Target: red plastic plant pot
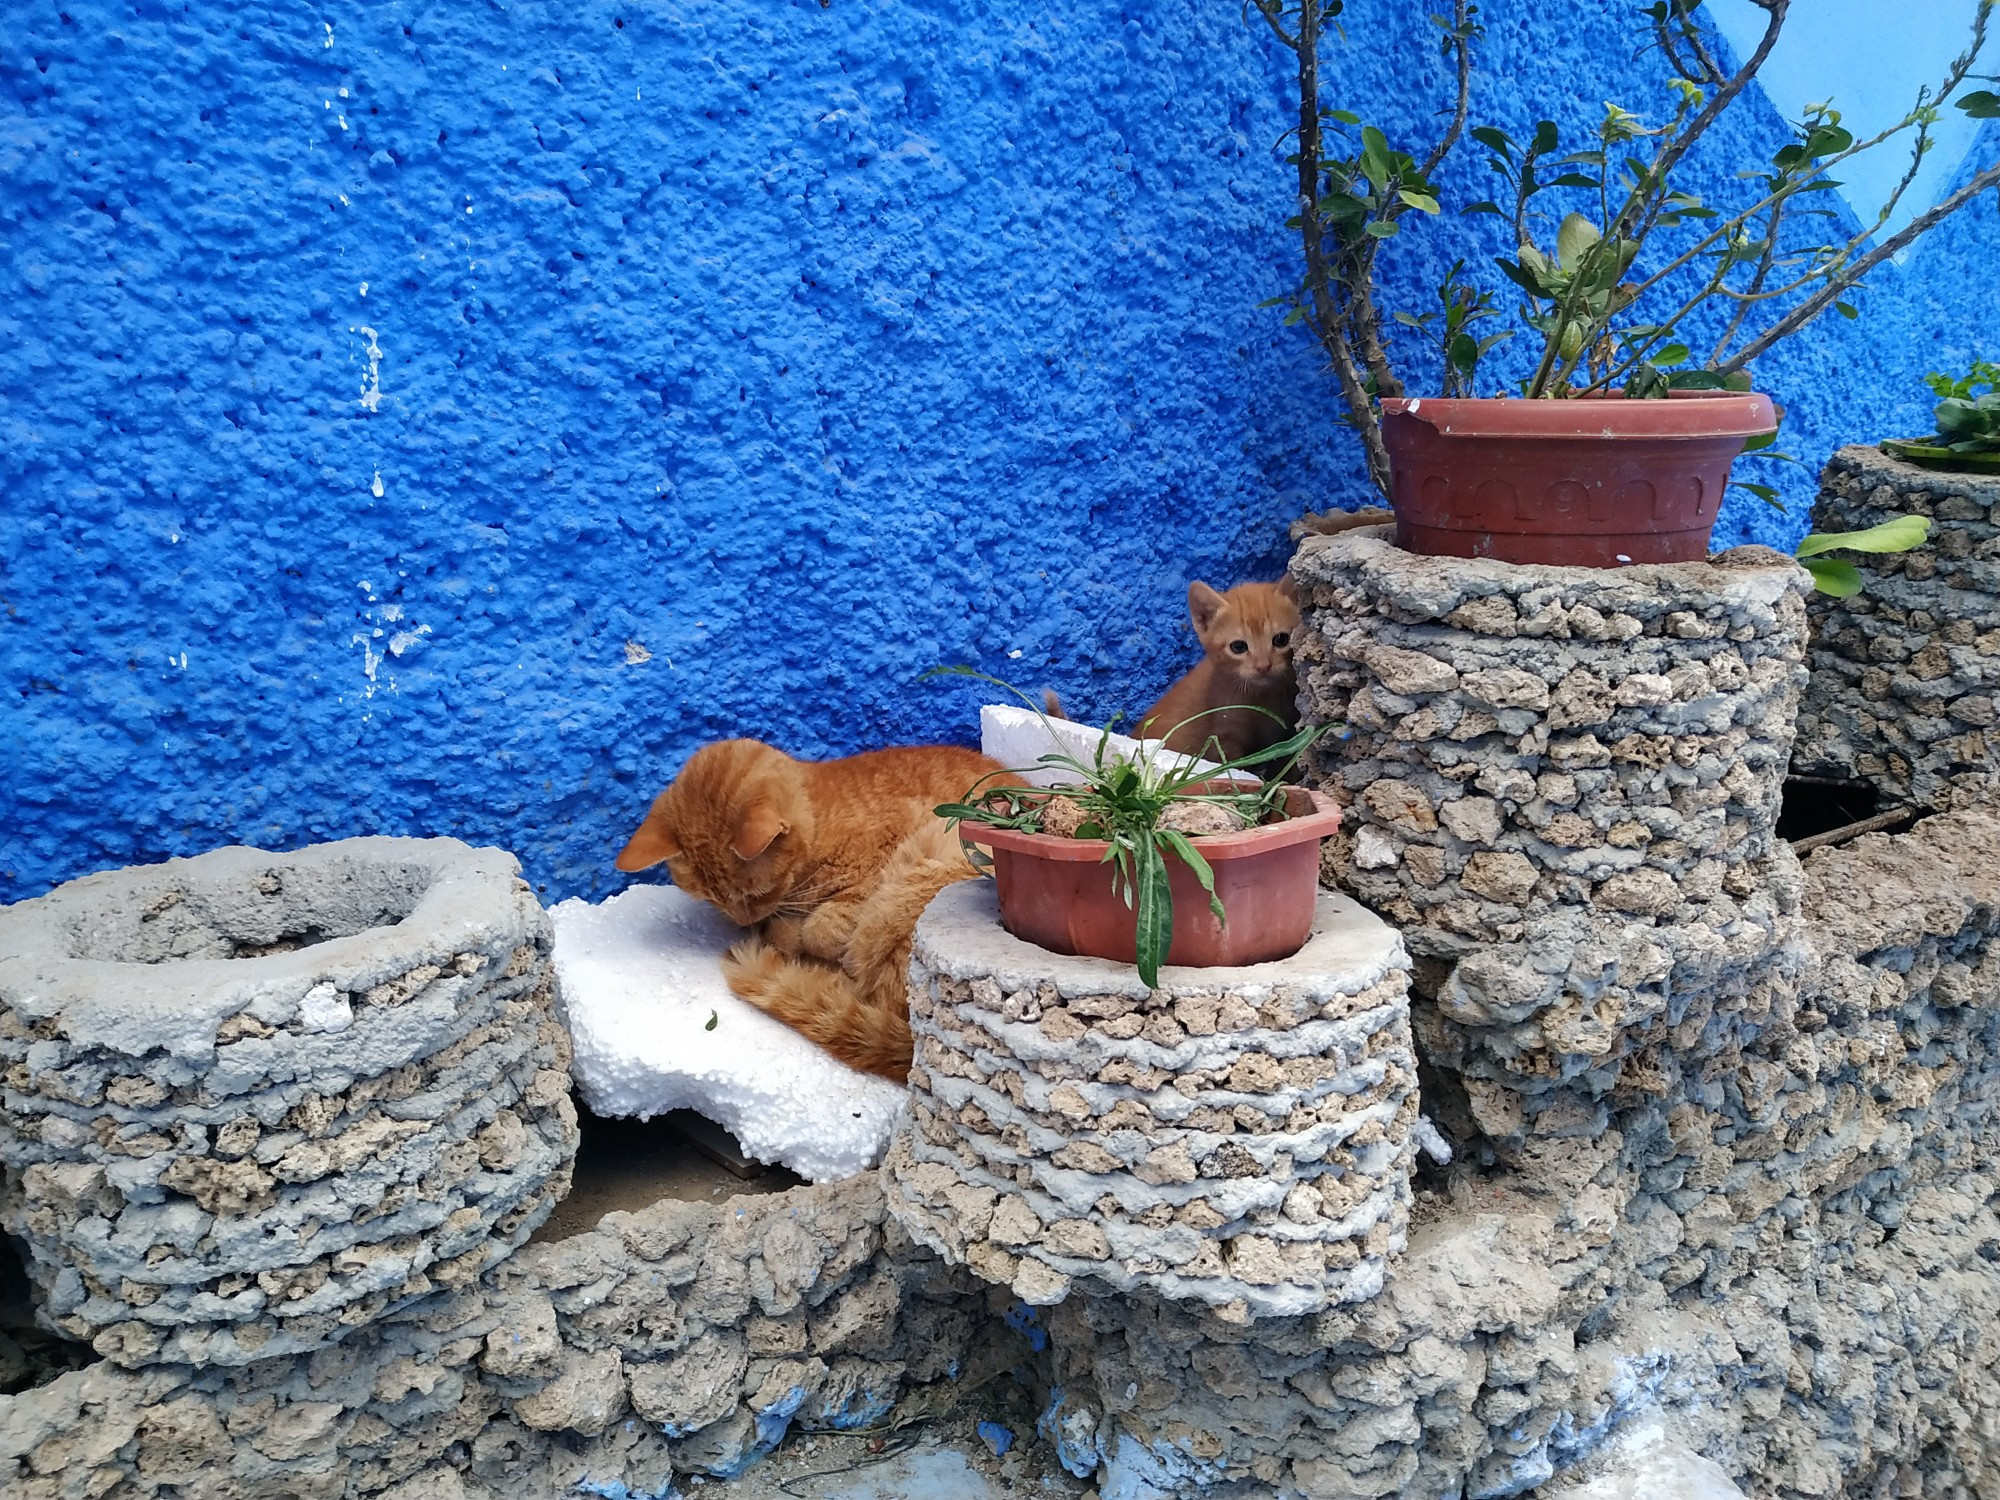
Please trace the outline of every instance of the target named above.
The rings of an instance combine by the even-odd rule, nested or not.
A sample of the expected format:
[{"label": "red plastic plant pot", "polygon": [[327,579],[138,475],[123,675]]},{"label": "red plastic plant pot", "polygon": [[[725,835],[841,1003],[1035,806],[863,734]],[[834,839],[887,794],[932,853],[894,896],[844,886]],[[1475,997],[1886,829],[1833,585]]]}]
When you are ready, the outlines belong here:
[{"label": "red plastic plant pot", "polygon": [[1399,546],[1415,554],[1491,558],[1505,562],[1610,568],[1632,564],[1704,560],[1733,462],[1749,439],[1776,429],[1777,413],[1766,395],[1680,391],[1666,400],[1627,400],[1620,394],[1559,400],[1390,398],[1381,401]]},{"label": "red plastic plant pot", "polygon": [[[1321,841],[1339,827],[1342,809],[1330,796],[1289,786],[1285,820],[1235,832],[1198,837],[1194,844],[1210,864],[1227,920],[1219,923],[1193,874],[1175,854],[1165,855],[1172,901],[1173,933],[1167,965],[1209,967],[1255,964],[1292,956],[1309,938],[1317,902]],[[1054,952],[1136,962],[1135,913],[1114,890],[1113,865],[1103,862],[1108,843],[966,824],[964,836],[991,850],[1003,926],[1016,936]]]}]

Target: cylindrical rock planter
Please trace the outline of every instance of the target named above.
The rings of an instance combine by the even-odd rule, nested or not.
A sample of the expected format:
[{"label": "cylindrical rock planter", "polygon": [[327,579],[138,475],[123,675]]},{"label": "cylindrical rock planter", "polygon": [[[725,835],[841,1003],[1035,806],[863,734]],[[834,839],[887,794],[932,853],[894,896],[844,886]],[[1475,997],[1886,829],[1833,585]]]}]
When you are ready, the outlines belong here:
[{"label": "cylindrical rock planter", "polygon": [[1825,469],[1813,515],[1814,531],[1860,530],[1897,514],[1925,515],[1934,520],[1928,546],[1902,554],[1842,554],[1862,572],[1866,587],[1854,598],[1811,597],[1811,679],[1800,706],[1795,762],[1799,771],[1872,781],[1887,799],[1940,810],[1990,798],[2000,784],[2000,511],[2000,474],[1951,472],[1918,467],[1868,446],[1839,449]]},{"label": "cylindrical rock planter", "polygon": [[1077,1276],[1205,1304],[1236,1320],[1305,1312],[1374,1295],[1405,1238],[1417,1096],[1407,1008],[1407,959],[1396,933],[1343,897],[1323,892],[1311,937],[1293,958],[1240,968],[1161,970],[1161,988],[1149,991],[1129,965],[1044,951],[1002,929],[991,883],[977,880],[941,892],[919,923],[912,959],[913,1107],[884,1164],[891,1210],[918,1241],[1037,1305],[1061,1300]]},{"label": "cylindrical rock planter", "polygon": [[0,911],[0,1222],[26,1242],[46,1318],[120,1363],[236,1364],[320,1347],[435,1288],[465,1285],[526,1238],[567,1190],[578,1134],[569,1095],[567,1039],[552,1015],[551,927],[508,854],[444,839],[367,838],[280,854],[242,848],[93,876]]},{"label": "cylindrical rock planter", "polygon": [[[1305,621],[1294,648],[1309,721],[1346,721],[1350,734],[1321,741],[1311,779],[1354,800],[1356,828],[1328,860],[1335,881],[1399,924],[1424,970],[1419,1036],[1430,1059],[1467,1074],[1481,1128],[1495,1137],[1520,1133],[1538,1095],[1582,1077],[1592,1097],[1617,1089],[1663,1098],[1685,1057],[1710,1053],[1789,1006],[1800,962],[1797,864],[1775,830],[1803,676],[1806,575],[1790,558],[1761,547],[1740,548],[1704,563],[1593,570],[1413,556],[1374,528],[1306,541],[1292,563]],[[1567,1120],[1564,1129],[1595,1129],[1595,1114]],[[1482,1100],[1482,1073],[1505,1087]]]}]

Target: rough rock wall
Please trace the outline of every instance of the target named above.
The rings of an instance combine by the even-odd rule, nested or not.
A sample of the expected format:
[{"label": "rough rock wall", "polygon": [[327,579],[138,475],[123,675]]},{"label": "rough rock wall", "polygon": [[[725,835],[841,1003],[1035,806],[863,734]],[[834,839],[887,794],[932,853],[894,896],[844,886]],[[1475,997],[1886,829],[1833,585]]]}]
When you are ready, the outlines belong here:
[{"label": "rough rock wall", "polygon": [[1828,532],[1863,529],[1901,513],[1933,518],[1928,546],[1901,555],[1840,554],[1860,570],[1865,588],[1854,597],[1811,596],[1811,679],[1800,707],[1795,760],[1800,771],[1871,781],[1891,800],[1937,809],[1985,797],[2000,774],[2000,515],[2000,476],[1923,470],[1869,446],[1841,448],[1824,469],[1812,529]]},{"label": "rough rock wall", "polygon": [[358,839],[282,854],[240,848],[87,878],[0,913],[0,1221],[28,1245],[31,1271],[53,1326],[119,1363],[236,1364],[318,1348],[439,1286],[464,1286],[526,1238],[567,1191],[578,1131],[569,1095],[569,1041],[554,1014],[550,924],[508,854],[445,840]]},{"label": "rough rock wall", "polygon": [[114,1492],[124,1500],[222,1500],[282,1494],[308,1500],[384,1495],[410,1500],[562,1495],[588,1484],[596,1494],[666,1494],[676,1473],[732,1474],[770,1449],[790,1430],[844,1430],[878,1423],[898,1401],[948,1403],[962,1386],[1029,1356],[1027,1340],[987,1314],[986,1299],[896,1232],[873,1177],[714,1205],[666,1202],[638,1214],[609,1214],[597,1231],[522,1249],[475,1285],[433,1294],[317,1352],[228,1368],[161,1364],[130,1371],[107,1361],[0,1403],[0,1489],[12,1500],[73,1500]]},{"label": "rough rock wall", "polygon": [[1377,1295],[1305,1315],[1251,1319],[1081,1275],[1041,1319],[907,1240],[874,1178],[711,1206],[667,1203],[553,1245],[528,1245],[460,1289],[440,1288],[323,1349],[231,1367],[102,1363],[0,1403],[0,1490],[23,1499],[229,1500],[266,1494],[441,1500],[594,1490],[660,1494],[674,1474],[734,1472],[795,1426],[848,1427],[940,1403],[991,1371],[1027,1365],[1049,1388],[1041,1432],[1072,1467],[1125,1499],[1515,1496],[1593,1452],[1622,1421],[1649,1409],[1760,1494],[1784,1500],[1893,1495],[1958,1500],[2000,1489],[1988,1435],[2000,1419],[2000,1127],[2000,810],[1981,806],[1812,857],[1799,880],[1800,913],[1810,942],[1796,1007],[1690,1061],[1670,1099],[1610,1097],[1602,1126],[1527,1132],[1493,1168],[1425,1182],[1404,1250]]},{"label": "rough rock wall", "polygon": [[1417,1107],[1415,1063],[1408,1027],[1407,960],[1393,930],[1345,898],[1324,892],[1306,946],[1287,960],[1237,968],[1167,969],[1150,991],[1127,964],[1048,953],[1001,929],[993,884],[980,880],[946,890],[920,919],[912,959],[912,1028],[917,1040],[910,1112],[883,1165],[896,1215],[918,1240],[1036,1306],[1063,1301],[1078,1280],[1203,1304],[1235,1323],[1376,1294],[1406,1238]]},{"label": "rough rock wall", "polygon": [[1987,806],[1814,856],[1805,871],[1801,904],[1815,946],[1798,1015],[1685,1075],[1678,1098],[1613,1107],[1601,1127],[1529,1135],[1499,1168],[1436,1182],[1419,1199],[1417,1224],[1380,1297],[1306,1317],[1239,1325],[1147,1293],[1112,1298],[1085,1284],[1047,1315],[1061,1396],[1043,1426],[1074,1468],[1124,1496],[1501,1497],[1521,1494],[1594,1451],[1622,1421],[1652,1411],[1762,1497],[1991,1495],[2000,1485],[1989,1436],[2000,1416],[2000,1221],[1990,1203],[2000,1185],[2000,812]]}]

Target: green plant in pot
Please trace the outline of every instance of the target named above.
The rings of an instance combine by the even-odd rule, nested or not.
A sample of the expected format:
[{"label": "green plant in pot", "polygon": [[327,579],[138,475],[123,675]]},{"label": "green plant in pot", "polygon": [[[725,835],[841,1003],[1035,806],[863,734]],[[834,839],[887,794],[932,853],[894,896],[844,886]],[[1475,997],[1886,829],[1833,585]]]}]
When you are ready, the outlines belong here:
[{"label": "green plant in pot", "polygon": [[1202,759],[1175,755],[1126,756],[1112,746],[1116,720],[1100,729],[1091,754],[1070,752],[1033,701],[1000,680],[959,667],[942,670],[1002,686],[1041,718],[1055,748],[1009,776],[1041,775],[1054,786],[984,785],[935,811],[956,823],[977,863],[992,865],[1003,923],[1012,934],[1055,951],[1135,963],[1145,984],[1157,987],[1161,965],[1212,966],[1263,962],[1296,953],[1309,935],[1317,902],[1320,841],[1337,830],[1342,810],[1332,798],[1288,782],[1288,775],[1327,726],[1304,728],[1277,745],[1231,761],[1210,742]]},{"label": "green plant in pot", "polygon": [[1885,452],[1929,468],[2000,473],[2000,364],[1976,359],[1965,376],[1957,377],[1934,373],[1925,378],[1933,394],[1941,398],[1933,413],[1937,432],[1917,440],[1885,440],[1880,444]]},{"label": "green plant in pot", "polygon": [[[1767,16],[1761,42],[1734,72],[1721,66],[1698,19],[1701,0],[1656,0],[1639,11],[1646,45],[1665,62],[1664,96],[1650,112],[1609,104],[1587,139],[1566,141],[1557,123],[1543,119],[1525,141],[1492,126],[1470,126],[1472,57],[1482,32],[1471,0],[1433,19],[1451,85],[1438,140],[1420,155],[1399,149],[1384,130],[1322,100],[1319,47],[1344,0],[1250,0],[1297,61],[1296,204],[1305,271],[1296,290],[1278,301],[1318,338],[1337,380],[1372,480],[1395,509],[1399,544],[1414,552],[1605,567],[1702,559],[1737,455],[1771,441],[1780,413],[1750,386],[1750,362],[1829,311],[1857,316],[1852,297],[1869,273],[2000,181],[1996,164],[1891,235],[1882,232],[1923,160],[1946,102],[1976,117],[2000,116],[2000,97],[1982,89],[1956,96],[1973,69],[1995,0],[1972,0],[1971,44],[1899,122],[1857,139],[1830,103],[1812,107],[1727,203],[1709,204],[1685,188],[1687,156],[1743,95],[1776,44],[1793,0],[1752,0]],[[1380,259],[1411,222],[1443,214],[1440,171],[1469,142],[1483,150],[1500,191],[1458,212],[1499,219],[1514,253],[1497,257],[1485,285],[1456,263],[1424,311],[1384,310],[1377,282]],[[1848,235],[1824,205],[1844,162],[1890,145],[1909,148],[1911,165],[1872,221]],[[1537,354],[1515,397],[1478,396],[1483,360],[1498,344],[1523,335]],[[1410,395],[1396,368],[1392,336],[1399,325],[1435,350],[1442,372],[1436,393]],[[1515,298],[1515,327],[1507,328],[1501,296]]]}]

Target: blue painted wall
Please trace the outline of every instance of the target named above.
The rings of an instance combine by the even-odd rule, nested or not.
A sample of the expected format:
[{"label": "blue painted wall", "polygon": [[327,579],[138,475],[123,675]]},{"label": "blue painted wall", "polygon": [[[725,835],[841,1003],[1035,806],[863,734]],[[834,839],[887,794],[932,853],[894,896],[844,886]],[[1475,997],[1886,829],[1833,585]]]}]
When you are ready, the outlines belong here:
[{"label": "blue painted wall", "polygon": [[[549,897],[610,888],[609,857],[672,768],[704,739],[754,733],[807,756],[973,732],[973,692],[914,680],[932,663],[973,660],[1095,713],[1144,706],[1188,660],[1184,582],[1275,575],[1297,512],[1367,497],[1312,346],[1258,305],[1294,276],[1281,161],[1289,59],[1230,2],[1167,0],[1079,10],[1023,2],[363,4],[331,8],[22,1],[0,31],[0,901],[92,869],[246,840],[278,847],[363,832],[447,833],[514,848]],[[1999,319],[1988,202],[1878,281],[1862,324],[1824,327],[1760,373],[1791,408],[1801,454],[1926,424],[1917,373],[1966,356]],[[1478,113],[1518,127],[1546,111],[1583,122],[1607,95],[1650,98],[1618,7],[1492,1]],[[1423,8],[1355,0],[1333,92],[1414,134],[1425,127]],[[1411,296],[1452,257],[1486,251],[1474,219],[1397,245],[1393,279]],[[1719,538],[1787,535],[1752,508],[1727,513]]]}]

